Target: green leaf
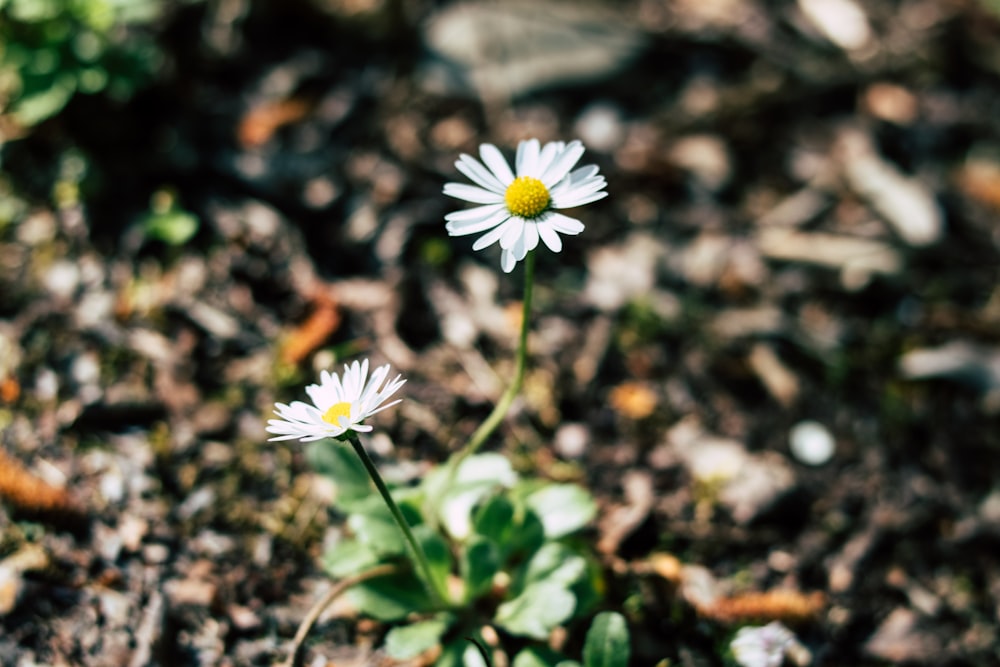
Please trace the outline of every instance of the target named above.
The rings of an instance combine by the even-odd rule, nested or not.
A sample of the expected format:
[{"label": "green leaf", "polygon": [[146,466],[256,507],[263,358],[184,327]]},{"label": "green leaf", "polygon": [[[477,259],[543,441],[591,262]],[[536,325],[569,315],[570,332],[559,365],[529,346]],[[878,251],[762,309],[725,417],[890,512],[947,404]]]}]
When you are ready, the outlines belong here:
[{"label": "green leaf", "polygon": [[530,510],[522,512],[520,521],[507,542],[501,545],[507,555],[514,554],[520,554],[529,555],[536,551],[545,541],[544,528],[542,522],[534,512]]},{"label": "green leaf", "polygon": [[197,217],[185,211],[179,210],[172,210],[167,212],[149,215],[145,218],[143,224],[144,233],[149,238],[161,241],[172,246],[180,246],[190,240],[197,232],[199,225],[199,221]]},{"label": "green leaf", "polygon": [[425,487],[428,499],[437,508],[440,522],[454,538],[461,540],[466,538],[471,530],[471,518],[476,505],[499,488],[508,488],[516,482],[517,476],[507,458],[498,454],[488,453],[471,456],[460,464],[453,478],[449,480],[450,469],[447,465],[440,468],[437,475],[428,481]]},{"label": "green leaf", "polygon": [[10,5],[10,18],[27,23],[35,23],[56,18],[65,7],[60,8],[60,4],[52,0],[14,0]]},{"label": "green leaf", "polygon": [[431,584],[439,591],[447,590],[447,579],[453,568],[453,558],[447,543],[441,535],[430,527],[425,525],[420,525],[413,529],[414,535],[424,551],[432,577],[436,580]]},{"label": "green leaf", "polygon": [[495,622],[511,634],[543,640],[547,638],[550,632],[573,615],[576,601],[574,595],[562,585],[554,582],[536,582],[526,587],[518,597],[500,605],[496,612]]},{"label": "green leaf", "polygon": [[470,641],[464,638],[459,638],[445,646],[441,655],[435,663],[435,667],[490,667],[485,661],[476,646]]},{"label": "green leaf", "polygon": [[477,598],[491,587],[495,575],[500,567],[500,550],[492,540],[475,534],[465,545],[460,557],[460,572],[465,585],[465,601],[469,602]]},{"label": "green leaf", "polygon": [[520,651],[514,659],[511,667],[559,667],[563,665],[571,664],[571,661],[567,661],[564,656],[550,649],[545,648],[529,647]]},{"label": "green leaf", "polygon": [[60,112],[65,106],[76,91],[76,78],[71,75],[64,75],[53,80],[46,88],[24,95],[12,105],[11,112],[17,122],[21,125],[27,127],[33,126]]},{"label": "green leaf", "polygon": [[389,656],[398,660],[406,660],[414,658],[438,644],[441,638],[453,621],[452,617],[446,617],[413,623],[409,625],[396,627],[389,631],[385,640],[385,648]]},{"label": "green leaf", "polygon": [[343,539],[323,554],[322,562],[324,569],[331,577],[340,578],[351,576],[359,573],[377,564],[379,560],[378,555],[368,546],[354,539]]},{"label": "green leaf", "polygon": [[347,520],[347,524],[354,536],[380,556],[403,554],[406,550],[403,534],[381,497],[376,495],[365,500],[352,504],[352,511]]},{"label": "green leaf", "polygon": [[338,503],[348,507],[352,501],[367,499],[374,494],[367,472],[358,456],[348,444],[338,441],[322,440],[308,443],[305,450],[308,461],[313,470],[331,479],[336,486]]},{"label": "green leaf", "polygon": [[595,617],[587,634],[583,652],[584,667],[627,667],[631,652],[629,631],[624,617],[616,612],[609,611],[600,613]]},{"label": "green leaf", "polygon": [[596,504],[590,494],[580,486],[569,484],[552,484],[530,494],[526,500],[526,505],[537,514],[543,525],[545,536],[550,539],[557,539],[580,529],[593,519],[596,513]]},{"label": "green leaf", "polygon": [[567,546],[560,543],[550,542],[542,546],[529,561],[524,571],[522,583],[526,586],[540,582],[549,582],[558,584],[568,588],[583,578],[586,573],[587,565],[586,560]]},{"label": "green leaf", "polygon": [[497,494],[490,497],[476,510],[473,520],[473,530],[480,535],[491,539],[498,544],[506,544],[514,529],[514,519],[515,509],[510,500],[503,495]]},{"label": "green leaf", "polygon": [[383,621],[394,621],[402,619],[410,614],[430,610],[431,603],[426,594],[424,584],[411,572],[402,572],[380,577],[363,582],[349,589],[347,596],[361,613]]}]

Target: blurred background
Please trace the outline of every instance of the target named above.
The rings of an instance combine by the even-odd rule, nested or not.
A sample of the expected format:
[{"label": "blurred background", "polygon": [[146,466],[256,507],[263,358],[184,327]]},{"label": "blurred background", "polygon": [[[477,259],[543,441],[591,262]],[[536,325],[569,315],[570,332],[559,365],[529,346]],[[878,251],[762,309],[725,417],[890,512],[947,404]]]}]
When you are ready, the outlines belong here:
[{"label": "blurred background", "polygon": [[[520,273],[500,273],[498,248],[473,253],[470,238],[448,239],[442,216],[465,205],[440,194],[458,156],[491,141],[511,156],[519,139],[580,140],[608,180],[610,197],[575,213],[588,227],[557,255],[540,250],[529,378],[515,412],[490,444],[538,475],[586,483],[603,507],[592,535],[610,569],[608,607],[624,610],[632,626],[634,664],[721,665],[736,618],[701,611],[677,580],[654,566],[664,554],[705,572],[724,591],[799,590],[801,607],[755,612],[793,622],[815,665],[985,665],[1000,659],[1000,483],[1000,225],[1000,7],[995,0],[533,0],[0,0],[0,610],[0,665],[273,664],[328,582],[319,556],[340,528],[330,489],[295,445],[267,443],[263,427],[275,401],[297,400],[317,371],[363,355],[391,363],[409,378],[405,403],[381,416],[371,447],[397,479],[415,479],[455,448],[486,415],[510,376],[519,323]],[[381,627],[352,618],[348,609],[321,622],[305,664],[376,664]]]}]

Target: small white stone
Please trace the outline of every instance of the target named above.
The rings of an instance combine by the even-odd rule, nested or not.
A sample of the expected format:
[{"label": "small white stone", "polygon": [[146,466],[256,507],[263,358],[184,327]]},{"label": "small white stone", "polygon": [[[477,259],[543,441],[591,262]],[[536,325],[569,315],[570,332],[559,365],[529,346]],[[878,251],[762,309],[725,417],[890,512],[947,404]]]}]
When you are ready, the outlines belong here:
[{"label": "small white stone", "polygon": [[44,283],[49,292],[57,298],[66,300],[71,298],[75,293],[79,285],[81,277],[80,272],[76,264],[68,261],[58,261],[49,268],[44,277]]},{"label": "small white stone", "polygon": [[567,423],[560,426],[554,436],[554,447],[559,455],[572,460],[583,458],[591,439],[590,433],[586,426],[580,423]]},{"label": "small white stone", "polygon": [[19,600],[24,587],[24,583],[20,573],[13,567],[4,563],[0,563],[0,616],[6,615],[15,608]]},{"label": "small white stone", "polygon": [[100,380],[100,364],[97,354],[90,352],[85,352],[76,357],[73,362],[71,368],[71,374],[74,380],[81,385],[88,385],[97,384]]},{"label": "small white stone", "polygon": [[799,7],[808,19],[825,37],[838,46],[846,50],[856,50],[865,46],[872,38],[872,31],[866,14],[861,5],[851,0],[799,0]]},{"label": "small white stone", "polygon": [[575,125],[576,134],[582,139],[588,148],[597,151],[610,153],[621,145],[624,139],[625,130],[620,111],[613,105],[599,102],[587,107],[578,118]]},{"label": "small white stone", "polygon": [[791,450],[796,459],[803,463],[816,466],[821,465],[829,461],[833,455],[835,448],[835,441],[831,433],[820,423],[813,421],[801,421],[791,429],[789,440]]}]

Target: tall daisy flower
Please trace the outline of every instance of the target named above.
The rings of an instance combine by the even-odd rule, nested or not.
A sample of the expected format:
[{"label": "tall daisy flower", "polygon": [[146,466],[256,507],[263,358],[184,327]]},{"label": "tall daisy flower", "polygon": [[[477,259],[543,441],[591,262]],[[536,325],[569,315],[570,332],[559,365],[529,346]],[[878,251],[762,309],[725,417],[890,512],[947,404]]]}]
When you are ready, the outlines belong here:
[{"label": "tall daisy flower", "polygon": [[598,166],[590,165],[573,170],[585,151],[581,142],[548,142],[543,148],[536,138],[519,142],[515,160],[516,175],[497,147],[491,144],[481,144],[480,149],[481,162],[466,154],[461,155],[454,166],[476,184],[446,183],[443,194],[481,205],[446,215],[446,229],[451,236],[462,236],[485,232],[473,245],[473,250],[480,250],[499,241],[502,251],[500,264],[507,273],[542,241],[551,251],[558,253],[562,248],[561,234],[576,235],[583,231],[584,223],[556,211],[594,202],[607,196],[605,178],[598,174]]},{"label": "tall daisy flower", "polygon": [[319,383],[306,386],[306,391],[313,405],[296,400],[290,404],[276,403],[275,413],[280,419],[269,419],[266,431],[277,435],[269,439],[273,441],[296,439],[306,442],[327,438],[337,438],[350,437],[350,431],[361,432],[372,431],[372,426],[362,423],[369,417],[400,402],[401,398],[386,404],[385,401],[407,381],[398,375],[391,381],[386,381],[390,368],[388,364],[378,368],[368,377],[369,362],[366,358],[362,363],[345,364],[342,378],[337,374],[322,370]]}]

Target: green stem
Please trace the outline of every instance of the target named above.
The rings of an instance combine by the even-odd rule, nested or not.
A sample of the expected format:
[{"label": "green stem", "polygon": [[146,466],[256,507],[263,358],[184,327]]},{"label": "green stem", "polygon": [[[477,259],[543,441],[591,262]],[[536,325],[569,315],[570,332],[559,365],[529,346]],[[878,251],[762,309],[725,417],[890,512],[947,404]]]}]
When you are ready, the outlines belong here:
[{"label": "green stem", "polygon": [[467,444],[453,459],[452,469],[456,470],[461,462],[478,450],[501,423],[522,388],[527,360],[527,343],[533,292],[535,256],[534,251],[530,251],[524,259],[524,288],[521,327],[514,378],[489,415],[473,434]]},{"label": "green stem", "polygon": [[374,463],[356,435],[353,431],[347,431],[347,438],[358,455],[404,536],[406,542],[410,550],[412,558],[424,582],[435,607],[443,608],[447,606],[441,593],[438,589],[433,576],[425,553],[413,534],[409,525],[377,470]]}]

